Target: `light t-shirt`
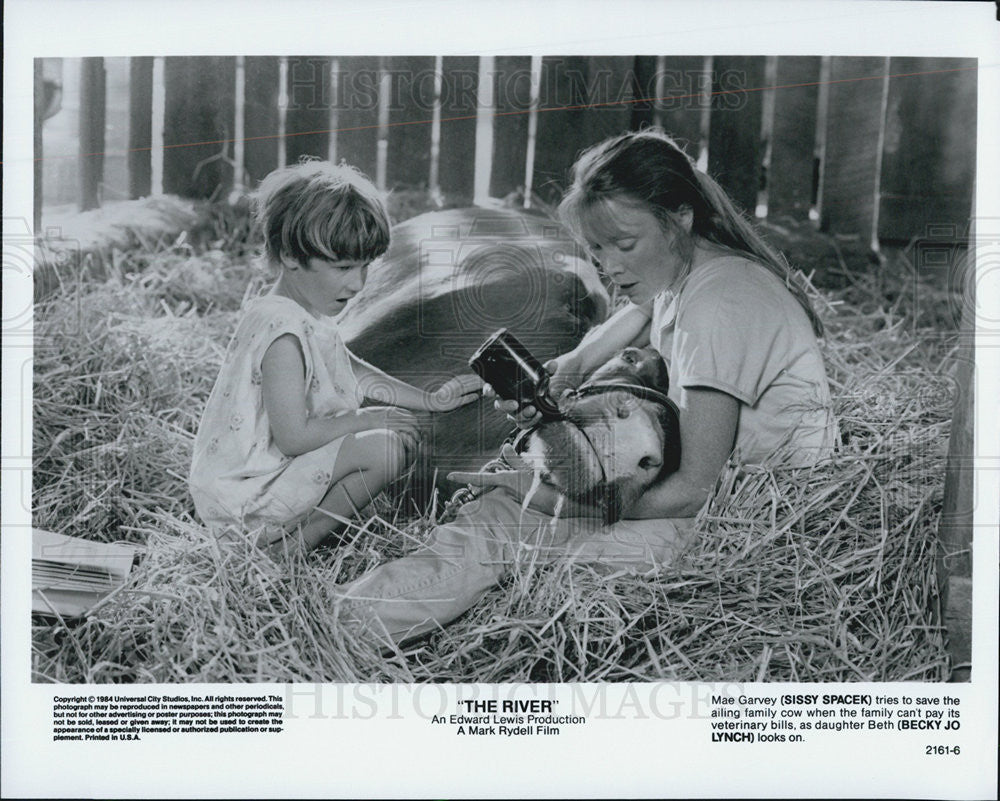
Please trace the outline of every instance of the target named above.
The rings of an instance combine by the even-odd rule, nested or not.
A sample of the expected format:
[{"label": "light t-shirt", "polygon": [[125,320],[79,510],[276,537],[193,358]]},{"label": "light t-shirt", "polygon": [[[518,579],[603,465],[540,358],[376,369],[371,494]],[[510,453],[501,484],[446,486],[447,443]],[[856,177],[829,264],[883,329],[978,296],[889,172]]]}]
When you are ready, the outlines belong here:
[{"label": "light t-shirt", "polygon": [[806,312],[776,275],[763,266],[740,256],[723,256],[705,262],[688,275],[677,293],[663,292],[652,300],[650,341],[669,365],[669,395],[682,410],[689,407],[689,388],[709,388],[723,391],[740,401],[735,447],[738,458],[745,463],[762,463],[774,458],[793,465],[807,465],[831,454],[837,436],[827,378],[820,349]]},{"label": "light t-shirt", "polygon": [[288,333],[298,339],[305,362],[306,409],[310,417],[332,416],[359,408],[361,397],[346,348],[332,318],[314,317],[292,299],[272,294],[250,301],[231,341],[219,375],[202,416],[195,442],[189,487],[198,514],[208,526],[234,526],[287,525],[299,521],[317,505],[332,484],[335,462],[343,437],[295,457],[286,456],[275,446],[263,401],[261,363],[267,348],[279,337]]}]

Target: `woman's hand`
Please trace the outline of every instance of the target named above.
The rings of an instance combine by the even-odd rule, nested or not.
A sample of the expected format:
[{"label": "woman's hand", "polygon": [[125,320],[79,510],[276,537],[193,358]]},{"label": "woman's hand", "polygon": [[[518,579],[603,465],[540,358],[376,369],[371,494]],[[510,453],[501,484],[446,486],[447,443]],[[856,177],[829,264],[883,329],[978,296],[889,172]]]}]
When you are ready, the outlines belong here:
[{"label": "woman's hand", "polygon": [[456,376],[442,384],[438,389],[429,394],[428,410],[438,412],[450,411],[482,398],[483,382],[477,375],[470,373]]},{"label": "woman's hand", "polygon": [[534,473],[530,465],[521,458],[510,444],[504,444],[501,449],[501,456],[512,469],[496,472],[452,472],[447,475],[448,480],[458,483],[467,484],[488,489],[503,488],[517,500],[522,501],[529,491],[535,479]]},{"label": "woman's hand", "polygon": [[[547,362],[544,366],[550,376],[549,393],[552,398],[557,400],[581,384],[584,378],[571,354],[565,354]],[[519,405],[517,401],[497,398],[494,403],[495,407],[506,414],[519,428],[530,429],[536,427],[542,419],[540,412],[531,404]],[[496,397],[492,388],[487,383],[483,389],[483,396]]]},{"label": "woman's hand", "polygon": [[602,510],[576,503],[563,496],[555,486],[544,481],[537,481],[532,467],[519,456],[510,444],[505,444],[501,450],[501,454],[511,469],[493,473],[456,472],[448,474],[448,479],[460,483],[470,484],[487,489],[502,488],[517,501],[522,503],[530,492],[529,507],[534,510],[552,516],[559,514],[566,517],[601,519]]}]

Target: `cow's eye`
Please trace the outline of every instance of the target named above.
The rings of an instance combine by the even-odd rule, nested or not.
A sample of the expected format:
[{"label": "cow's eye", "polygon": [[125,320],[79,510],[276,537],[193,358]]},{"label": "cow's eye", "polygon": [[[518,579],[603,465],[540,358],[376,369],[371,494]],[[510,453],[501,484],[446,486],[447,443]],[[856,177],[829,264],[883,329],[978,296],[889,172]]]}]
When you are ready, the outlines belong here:
[{"label": "cow's eye", "polygon": [[619,419],[626,419],[630,416],[631,412],[631,408],[626,404],[619,404],[616,409],[617,415]]}]

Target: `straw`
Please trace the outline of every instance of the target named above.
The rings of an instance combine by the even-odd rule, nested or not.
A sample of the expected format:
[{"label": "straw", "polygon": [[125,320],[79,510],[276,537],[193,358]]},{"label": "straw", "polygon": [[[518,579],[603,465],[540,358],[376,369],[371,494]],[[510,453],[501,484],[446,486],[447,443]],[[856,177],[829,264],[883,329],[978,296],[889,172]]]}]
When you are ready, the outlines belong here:
[{"label": "straw", "polygon": [[256,682],[260,681],[499,682],[700,680],[709,681],[939,681],[949,674],[935,567],[951,407],[956,389],[947,369],[958,335],[948,328],[950,293],[921,285],[902,267],[893,285],[894,264],[883,270],[877,285],[858,274],[841,290],[823,292],[824,347],[843,443],[833,459],[811,469],[726,468],[683,559],[654,575],[632,575],[591,565],[525,562],[454,623],[386,655],[370,635],[338,620],[336,586],[424,542],[441,498],[419,513],[405,496],[382,496],[354,525],[348,543],[274,561],[245,541],[220,543],[197,522],[185,484],[195,429],[243,298],[263,284],[246,257],[221,247],[168,244],[121,254],[109,280],[66,283],[36,307],[34,406],[34,524],[76,536],[145,543],[146,556],[125,585],[84,621],[34,619],[34,676],[41,682]]}]

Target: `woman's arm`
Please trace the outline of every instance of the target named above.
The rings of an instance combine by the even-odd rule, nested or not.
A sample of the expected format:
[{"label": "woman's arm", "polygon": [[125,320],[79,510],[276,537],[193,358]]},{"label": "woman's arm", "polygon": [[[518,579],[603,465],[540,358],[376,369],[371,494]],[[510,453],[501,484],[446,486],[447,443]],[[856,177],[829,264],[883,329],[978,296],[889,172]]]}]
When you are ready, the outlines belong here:
[{"label": "woman's arm", "polygon": [[375,428],[385,428],[408,433],[419,438],[418,422],[409,413],[401,410],[380,408],[361,409],[334,417],[310,417],[306,406],[305,363],[299,339],[289,333],[277,338],[267,349],[261,361],[263,401],[275,445],[287,456],[296,456],[319,448],[345,435]]},{"label": "woman's arm", "polygon": [[661,482],[649,488],[625,514],[627,518],[687,517],[696,514],[707,499],[734,447],[740,401],[724,392],[700,387],[686,390],[685,405],[679,412],[680,434],[682,447],[680,468]]},{"label": "woman's arm", "polygon": [[[696,388],[686,391],[687,408],[681,410],[679,418],[682,452],[680,468],[661,482],[647,489],[631,508],[624,510],[624,518],[648,518],[688,517],[696,514],[707,499],[734,446],[740,402],[726,393],[709,388]],[[451,473],[449,479],[485,487],[504,487],[520,501],[525,497],[532,482],[531,470],[512,450],[504,456],[516,469],[494,473]],[[558,490],[542,482],[531,497],[530,507],[551,515],[558,506],[562,515],[568,517],[600,517],[601,511],[566,499],[560,504]]]},{"label": "woman's arm", "polygon": [[364,396],[376,402],[410,409],[428,411],[447,411],[481,398],[482,381],[472,373],[455,376],[433,392],[425,391],[393,377],[348,351],[352,367],[360,389]]},{"label": "woman's arm", "polygon": [[644,335],[645,344],[648,344],[650,313],[648,308],[630,303],[618,311],[604,322],[587,333],[576,348],[554,360],[558,366],[552,380],[554,396],[559,394],[559,384],[565,381],[567,387],[578,385],[584,377]]},{"label": "woman's arm", "polygon": [[533,471],[513,449],[511,445],[503,445],[502,454],[508,463],[512,465],[512,469],[496,472],[452,472],[447,475],[448,480],[489,489],[501,488],[506,490],[521,503],[530,493],[529,506],[534,510],[554,516],[557,509],[561,515],[567,517],[586,517],[601,518],[604,510],[576,502],[560,493],[557,488],[545,482],[536,482]]},{"label": "woman's arm", "polygon": [[[649,344],[650,317],[648,307],[629,304],[600,325],[588,332],[576,348],[546,363],[545,367],[551,376],[549,391],[552,397],[558,399],[565,391],[579,386],[588,375],[626,347],[635,344],[637,340],[644,340],[643,344]],[[504,400],[497,398],[494,404],[497,409],[505,413],[521,428],[534,428],[542,417],[532,404],[521,406],[514,400]]]}]

